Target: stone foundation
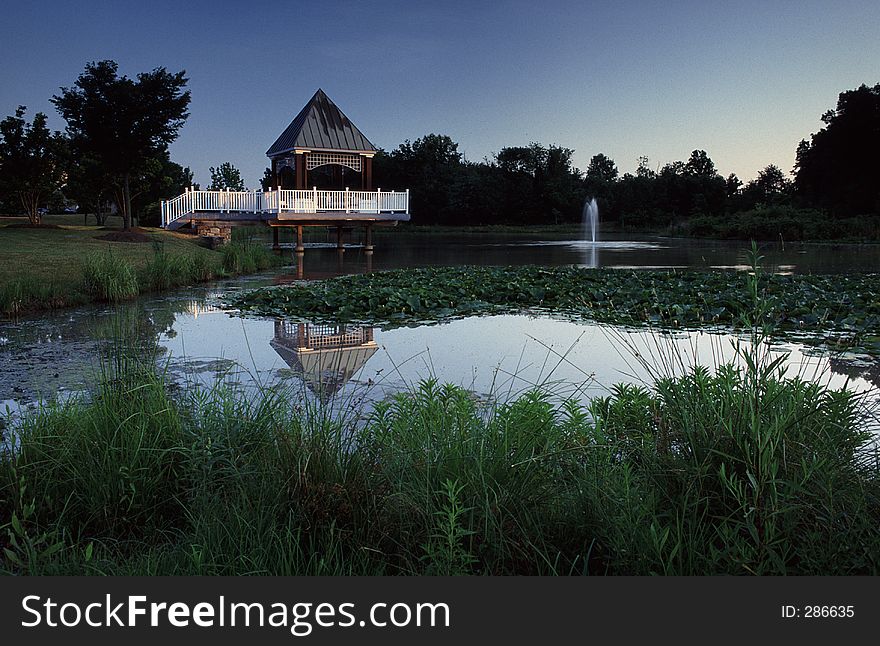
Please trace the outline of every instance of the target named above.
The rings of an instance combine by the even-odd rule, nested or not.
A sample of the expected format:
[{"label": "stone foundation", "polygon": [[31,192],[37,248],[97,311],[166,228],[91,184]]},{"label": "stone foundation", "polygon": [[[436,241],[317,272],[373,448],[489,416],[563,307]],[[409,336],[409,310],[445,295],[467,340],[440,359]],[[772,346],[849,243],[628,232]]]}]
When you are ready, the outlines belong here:
[{"label": "stone foundation", "polygon": [[215,223],[198,224],[197,231],[199,236],[207,239],[212,249],[226,244],[231,241],[232,233],[231,235],[232,227]]}]

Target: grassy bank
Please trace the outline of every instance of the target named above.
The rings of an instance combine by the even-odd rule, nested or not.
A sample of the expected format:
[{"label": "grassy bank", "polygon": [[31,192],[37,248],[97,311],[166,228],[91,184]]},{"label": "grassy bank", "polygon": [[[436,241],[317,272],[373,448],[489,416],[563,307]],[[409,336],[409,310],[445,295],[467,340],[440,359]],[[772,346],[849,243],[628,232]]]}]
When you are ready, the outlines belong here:
[{"label": "grassy bank", "polygon": [[818,574],[877,574],[880,570],[880,466],[869,445],[865,411],[855,395],[784,377],[757,345],[747,352],[746,368],[695,369],[683,377],[660,376],[651,387],[620,386],[584,407],[572,401],[557,406],[540,390],[492,407],[481,406],[467,390],[427,380],[377,406],[365,421],[330,416],[293,392],[268,391],[250,400],[225,389],[173,388],[139,352],[117,349],[105,364],[105,378],[91,398],[46,406],[26,418],[14,439],[17,450],[0,458],[0,569],[13,574]]},{"label": "grassy bank", "polygon": [[153,244],[137,244],[99,240],[95,237],[105,232],[95,227],[65,227],[56,229],[48,228],[37,229],[0,227],[0,256],[4,261],[0,266],[0,315],[15,315],[29,310],[50,309],[97,301],[118,301],[146,293],[231,275],[252,272],[275,265],[279,260],[263,245],[247,238],[234,240],[232,244],[215,252],[200,245],[192,237],[159,230],[148,230]]}]

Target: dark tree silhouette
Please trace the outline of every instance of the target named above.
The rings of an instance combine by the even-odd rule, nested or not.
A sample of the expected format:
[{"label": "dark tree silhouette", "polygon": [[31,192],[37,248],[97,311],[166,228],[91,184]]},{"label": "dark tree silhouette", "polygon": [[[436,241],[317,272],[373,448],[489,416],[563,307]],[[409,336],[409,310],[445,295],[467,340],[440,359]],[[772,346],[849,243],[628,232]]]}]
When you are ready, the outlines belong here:
[{"label": "dark tree silhouette", "polygon": [[40,207],[61,186],[65,175],[66,153],[66,142],[59,132],[52,133],[46,126],[47,118],[44,113],[36,113],[30,125],[24,119],[26,108],[20,105],[13,116],[9,116],[0,123],[0,195],[6,196],[7,202],[18,201],[32,224],[37,225],[41,220]]},{"label": "dark tree silhouette", "polygon": [[880,83],[872,87],[862,85],[857,89],[844,92],[839,95],[836,109],[827,112],[821,117],[825,126],[810,139],[801,141],[797,151],[795,186],[799,194],[809,203],[821,206],[836,216],[841,217],[880,212],[880,132]]},{"label": "dark tree silhouette", "polygon": [[173,74],[160,67],[150,72],[138,74],[136,80],[117,75],[118,66],[113,60],[87,64],[72,88],[61,88],[61,94],[50,99],[67,122],[67,131],[76,152],[82,155],[88,155],[102,166],[106,175],[113,178],[125,229],[130,229],[132,221],[132,183],[137,176],[151,174],[145,167],[166,155],[168,145],[175,140],[188,115],[190,92],[183,90],[187,82],[183,71]]}]

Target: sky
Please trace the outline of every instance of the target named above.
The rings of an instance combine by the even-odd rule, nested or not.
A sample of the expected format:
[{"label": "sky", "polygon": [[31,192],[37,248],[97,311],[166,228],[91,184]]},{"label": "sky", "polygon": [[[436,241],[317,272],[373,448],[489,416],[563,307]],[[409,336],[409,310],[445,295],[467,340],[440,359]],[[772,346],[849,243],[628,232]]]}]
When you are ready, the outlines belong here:
[{"label": "sky", "polygon": [[749,180],[770,163],[791,171],[798,142],[821,128],[820,115],[835,106],[839,92],[880,82],[880,4],[877,0],[795,1],[588,1],[354,2],[277,0],[273,4],[215,1],[28,2],[4,0],[4,20],[0,28],[0,118],[13,113],[18,105],[46,113],[53,129],[66,125],[48,100],[64,86],[72,86],[86,63],[111,58],[128,77],[157,67],[186,72],[192,96],[189,118],[171,149],[172,160],[192,169],[198,182],[208,183],[210,168],[228,160],[241,170],[246,185],[255,189],[268,161],[264,153],[320,86],[376,146],[389,150],[429,133],[449,134],[468,160],[479,161],[507,146],[554,144],[574,149],[573,164],[585,170],[592,155],[602,152],[615,160],[621,173],[634,171],[641,155],[655,168],[689,157],[691,150],[705,149],[720,172]]}]

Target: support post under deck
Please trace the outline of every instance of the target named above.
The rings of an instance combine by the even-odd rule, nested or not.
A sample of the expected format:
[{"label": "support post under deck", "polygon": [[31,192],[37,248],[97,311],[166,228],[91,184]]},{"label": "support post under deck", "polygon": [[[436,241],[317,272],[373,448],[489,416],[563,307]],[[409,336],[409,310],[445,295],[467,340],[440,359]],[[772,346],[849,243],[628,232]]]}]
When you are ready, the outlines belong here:
[{"label": "support post under deck", "polygon": [[304,253],[303,236],[303,226],[299,224],[296,228],[296,244],[295,251],[298,253]]},{"label": "support post under deck", "polygon": [[337,237],[337,249],[344,250],[344,242],[343,238],[344,234],[343,227],[337,225],[336,229]]},{"label": "support post under deck", "polygon": [[372,242],[372,225],[368,223],[365,227],[365,245],[364,247],[365,251],[372,252],[374,248]]},{"label": "support post under deck", "polygon": [[279,227],[272,227],[273,244],[272,248],[274,253],[278,254],[281,252],[279,232],[280,234]]}]

